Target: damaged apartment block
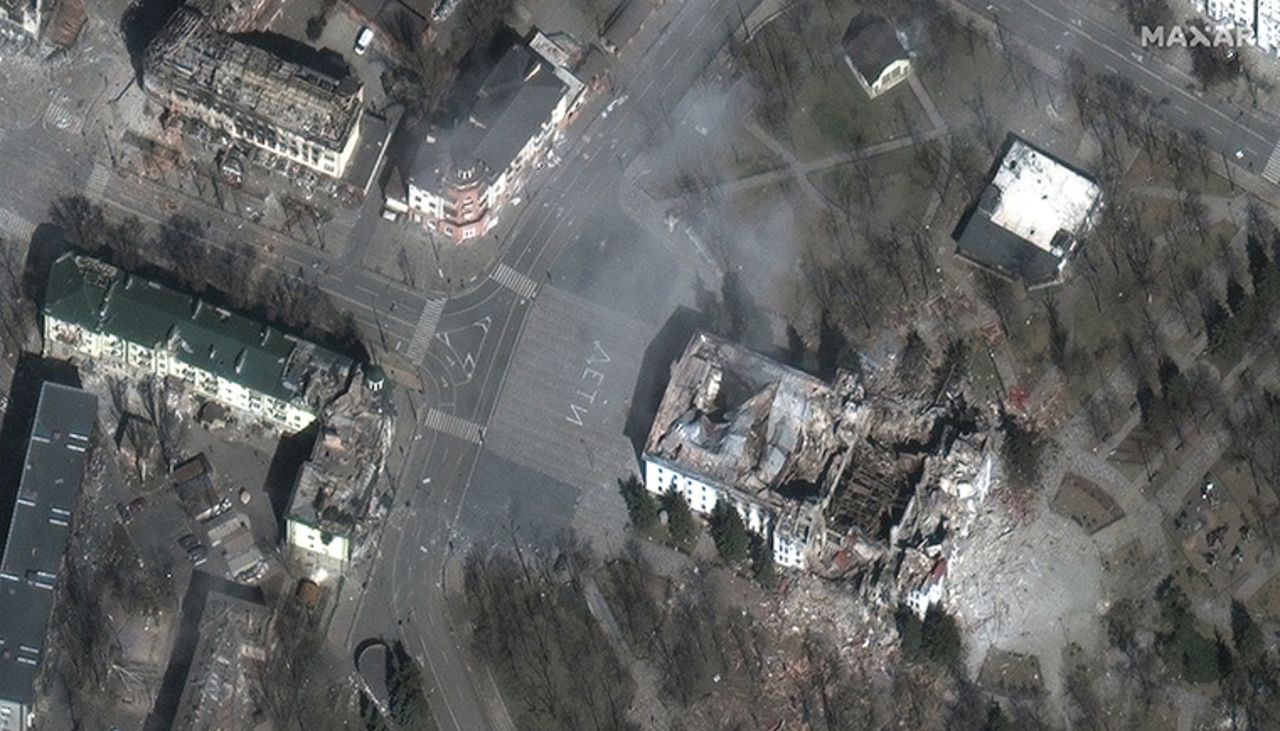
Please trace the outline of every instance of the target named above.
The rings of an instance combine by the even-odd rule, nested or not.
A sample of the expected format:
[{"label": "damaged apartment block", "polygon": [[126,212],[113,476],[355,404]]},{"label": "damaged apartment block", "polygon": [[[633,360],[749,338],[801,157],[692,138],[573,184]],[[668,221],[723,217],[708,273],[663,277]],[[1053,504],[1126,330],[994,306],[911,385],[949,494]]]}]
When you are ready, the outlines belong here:
[{"label": "damaged apartment block", "polygon": [[[847,569],[856,557],[875,561],[899,543],[900,523],[915,514],[914,499],[924,484],[940,487],[947,493],[972,495],[984,472],[985,441],[977,438],[978,418],[959,398],[933,403],[919,398],[876,396],[855,373],[839,371],[831,384],[706,333],[695,334],[673,371],[643,452],[646,488],[655,494],[680,493],[695,512],[708,516],[722,500],[737,508],[749,530],[769,539],[775,562],[790,568],[825,568],[837,556]],[[913,528],[902,535],[919,533]]]},{"label": "damaged apartment block", "polygon": [[374,365],[365,373],[361,384],[356,384],[325,409],[321,430],[310,456],[300,470],[286,517],[286,540],[295,561],[320,580],[329,572],[339,572],[350,564],[371,529],[376,478],[382,469],[393,437],[394,419],[385,405],[384,376],[380,368]]},{"label": "damaged apartment block", "polygon": [[[358,79],[347,74],[340,79],[287,60],[214,27],[199,10],[187,5],[178,9],[146,50],[143,66],[145,90],[179,116],[330,178],[343,179],[357,189],[365,189],[382,151],[387,129],[386,122],[363,110],[363,89]],[[361,145],[361,137],[374,141],[375,145]]]}]

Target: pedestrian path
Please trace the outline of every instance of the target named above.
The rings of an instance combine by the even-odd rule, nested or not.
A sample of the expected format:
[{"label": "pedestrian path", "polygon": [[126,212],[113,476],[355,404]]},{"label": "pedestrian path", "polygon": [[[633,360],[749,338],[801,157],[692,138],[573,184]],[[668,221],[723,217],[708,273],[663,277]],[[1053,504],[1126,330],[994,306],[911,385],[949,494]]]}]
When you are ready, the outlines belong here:
[{"label": "pedestrian path", "polygon": [[477,444],[483,443],[483,427],[475,423],[441,411],[433,408],[428,413],[424,424],[427,428]]},{"label": "pedestrian path", "polygon": [[529,277],[504,263],[499,263],[491,276],[498,284],[511,290],[523,298],[530,299],[537,293],[537,283]]},{"label": "pedestrian path", "polygon": [[46,108],[42,118],[42,125],[46,130],[57,129],[73,133],[79,133],[83,125],[83,118],[57,101],[51,101]]},{"label": "pedestrian path", "polygon": [[86,185],[86,196],[92,199],[97,199],[102,197],[111,181],[112,174],[111,170],[104,165],[95,162],[92,167]]},{"label": "pedestrian path", "polygon": [[25,243],[30,241],[35,229],[35,224],[9,209],[0,207],[0,235],[13,241]]},{"label": "pedestrian path", "polygon": [[1263,178],[1274,184],[1280,184],[1280,143],[1277,143],[1270,157],[1262,174]]},{"label": "pedestrian path", "polygon": [[407,353],[413,363],[418,364],[425,358],[427,349],[434,335],[446,301],[438,299],[428,299],[425,304],[423,310],[417,323]]}]

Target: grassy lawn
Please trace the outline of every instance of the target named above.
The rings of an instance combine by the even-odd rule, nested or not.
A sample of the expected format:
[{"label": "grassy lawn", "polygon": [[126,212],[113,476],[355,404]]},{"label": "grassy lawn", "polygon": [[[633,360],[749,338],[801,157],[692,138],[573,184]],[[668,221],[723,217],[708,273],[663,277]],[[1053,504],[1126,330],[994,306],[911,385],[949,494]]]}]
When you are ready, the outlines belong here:
[{"label": "grassy lawn", "polygon": [[[914,157],[912,148],[904,148],[857,163],[867,165],[874,186],[875,202],[874,220],[881,223],[914,227],[922,218],[931,198],[930,189],[920,187],[918,176],[913,175]],[[846,164],[809,174],[810,182],[829,200],[838,206],[843,205],[842,196],[848,191],[860,192],[858,173],[854,164]]]},{"label": "grassy lawn", "polygon": [[924,132],[929,126],[928,118],[908,85],[903,83],[873,101],[863,92],[842,59],[833,58],[829,67],[810,74],[796,94],[798,101],[787,128],[787,136],[794,153],[802,161],[812,160],[902,136],[910,133],[909,123]]},{"label": "grassy lawn", "polygon": [[714,186],[766,172],[783,166],[784,162],[760,141],[758,137],[742,126],[725,128],[726,135],[705,136],[694,133],[678,141],[672,150],[656,163],[652,175],[652,181],[645,184],[650,193],[660,198],[672,197],[681,194],[687,186],[697,184],[690,171],[696,171],[704,183]]}]

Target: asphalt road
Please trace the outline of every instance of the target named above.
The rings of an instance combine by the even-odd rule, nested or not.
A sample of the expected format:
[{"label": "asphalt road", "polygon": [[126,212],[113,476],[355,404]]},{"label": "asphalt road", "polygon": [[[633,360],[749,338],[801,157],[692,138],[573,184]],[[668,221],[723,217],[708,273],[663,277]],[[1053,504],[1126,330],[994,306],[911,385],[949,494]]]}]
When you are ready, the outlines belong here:
[{"label": "asphalt road", "polygon": [[[538,297],[527,298],[528,287],[574,287],[573,296],[601,298],[581,272],[592,267],[590,256],[612,256],[605,246],[583,245],[607,237],[626,219],[617,201],[626,163],[638,152],[633,141],[647,138],[653,110],[669,112],[691,87],[727,39],[732,21],[751,11],[734,0],[668,5],[614,67],[615,90],[629,99],[606,118],[590,120],[558,170],[526,202],[509,237],[510,245],[499,266],[516,274],[492,276],[477,287],[446,302],[424,362],[432,406],[452,417],[451,426],[487,427],[503,391],[514,352]],[[408,648],[420,654],[436,687],[431,699],[438,723],[446,731],[513,727],[487,672],[464,672],[466,655],[445,602],[442,578],[451,562],[461,561],[466,540],[464,515],[476,476],[499,479],[508,466],[475,440],[456,435],[477,433],[459,428],[420,428],[400,480],[402,496],[382,538],[379,558],[366,591],[352,640],[387,630],[392,622]],[[572,499],[557,482],[546,487],[540,500],[555,505]],[[536,489],[524,484],[511,484],[510,490]],[[510,540],[525,540],[517,531]]]},{"label": "asphalt road", "polygon": [[[1202,133],[1206,146],[1260,175],[1266,168],[1280,139],[1280,124],[1273,115],[1237,106],[1214,93],[1200,91],[1198,83],[1186,73],[1161,59],[1161,53],[1183,53],[1180,49],[1155,50],[1141,47],[1139,38],[1125,26],[1107,22],[1069,0],[957,0],[983,16],[997,20],[1004,32],[1031,47],[1061,58],[1073,51],[1093,72],[1118,74],[1157,101],[1157,111],[1179,130]],[[1280,182],[1280,168],[1273,166],[1270,182]]]}]

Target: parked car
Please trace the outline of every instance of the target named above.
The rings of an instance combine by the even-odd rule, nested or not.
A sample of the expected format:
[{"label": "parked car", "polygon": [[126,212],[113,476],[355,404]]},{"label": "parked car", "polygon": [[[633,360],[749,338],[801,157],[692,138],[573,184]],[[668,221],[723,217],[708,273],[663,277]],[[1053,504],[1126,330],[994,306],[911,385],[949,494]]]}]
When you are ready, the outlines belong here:
[{"label": "parked car", "polygon": [[132,514],[129,505],[122,502],[116,504],[116,509],[122,522],[126,524],[130,523],[132,519]]},{"label": "parked car", "polygon": [[200,544],[198,544],[187,551],[188,558],[194,566],[199,566],[207,561],[208,553],[207,548]]},{"label": "parked car", "polygon": [[354,52],[358,55],[363,55],[366,53],[374,39],[374,31],[367,26],[363,26],[358,33],[354,45]]}]

